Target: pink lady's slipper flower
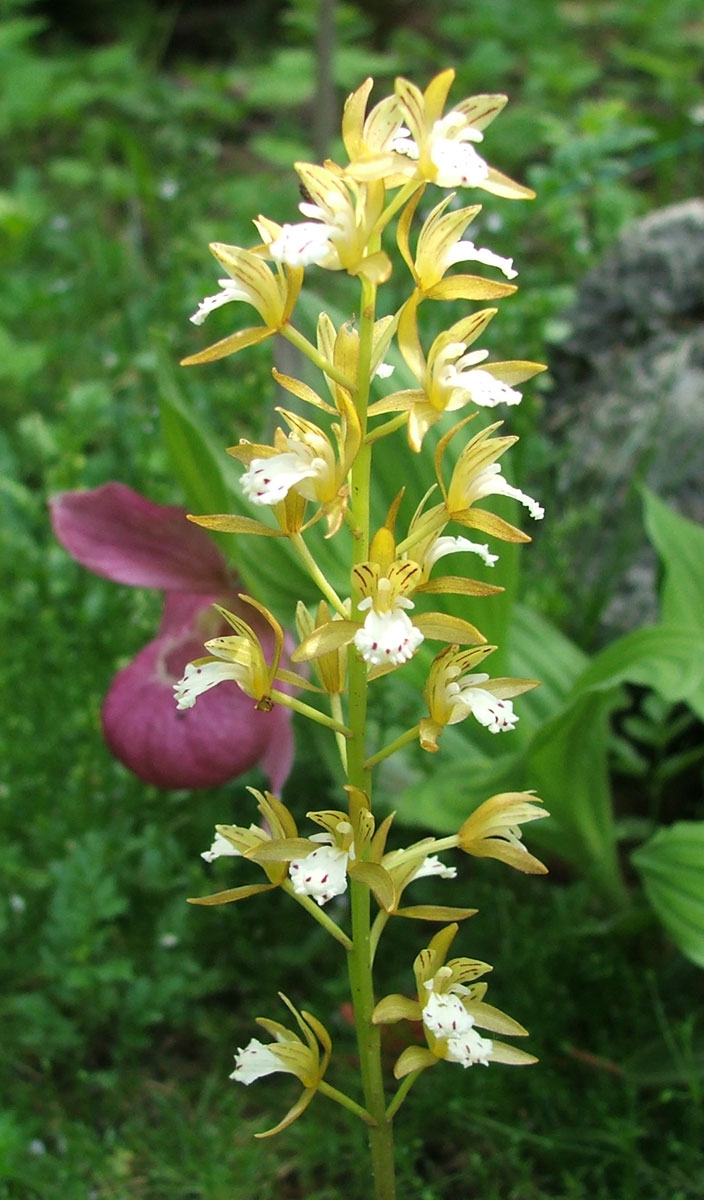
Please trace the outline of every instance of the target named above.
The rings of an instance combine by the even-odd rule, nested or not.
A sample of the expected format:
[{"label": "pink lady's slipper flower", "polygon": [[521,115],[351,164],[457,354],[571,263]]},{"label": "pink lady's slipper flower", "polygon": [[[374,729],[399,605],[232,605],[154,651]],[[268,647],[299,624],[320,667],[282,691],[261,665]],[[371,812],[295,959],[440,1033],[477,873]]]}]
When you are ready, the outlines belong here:
[{"label": "pink lady's slipper flower", "polygon": [[[143,781],[164,788],[202,788],[220,785],[258,764],[278,792],[289,772],[294,752],[289,710],[277,705],[271,712],[259,711],[233,680],[203,695],[197,707],[179,712],[173,700],[173,685],[181,678],[187,663],[201,654],[204,641],[227,631],[213,605],[216,601],[237,613],[241,608],[236,586],[219,551],[201,528],[188,522],[183,508],[155,504],[123,484],[113,482],[91,491],[65,492],[49,502],[53,527],[58,540],[73,558],[94,573],[124,585],[162,589],[166,596],[159,632],[113,680],[102,709],[104,737],[111,752]],[[246,619],[257,624],[257,632],[265,646],[272,634],[248,607]]]}]

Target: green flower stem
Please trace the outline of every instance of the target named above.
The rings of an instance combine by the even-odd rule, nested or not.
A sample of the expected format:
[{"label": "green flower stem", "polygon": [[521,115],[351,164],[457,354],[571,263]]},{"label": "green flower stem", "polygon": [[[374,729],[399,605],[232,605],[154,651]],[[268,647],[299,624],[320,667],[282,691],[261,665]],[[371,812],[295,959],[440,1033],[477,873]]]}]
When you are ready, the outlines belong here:
[{"label": "green flower stem", "polygon": [[273,688],[269,692],[271,699],[307,717],[347,738],[352,736],[351,729],[316,709],[304,703],[297,698],[281,692]]},{"label": "green flower stem", "polygon": [[422,185],[422,181],[418,180],[410,180],[398,191],[396,195],[385,208],[376,222],[375,229],[375,233],[381,233],[388,223],[394,216]]},{"label": "green flower stem", "polygon": [[390,918],[391,914],[382,909],[380,909],[372,925],[370,937],[370,948],[371,962],[373,964],[380,939],[384,929]]},{"label": "green flower stem", "polygon": [[419,731],[419,724],[416,725],[405,732],[393,741],[366,760],[365,765],[366,770],[370,770],[380,762],[417,738]]},{"label": "green flower stem", "polygon": [[315,561],[305,541],[300,533],[290,533],[289,539],[301,560],[321,592],[338,614],[347,620],[348,614],[343,603],[338,596]]},{"label": "green flower stem", "polygon": [[348,963],[351,993],[354,1009],[361,1074],[366,1108],[377,1123],[368,1129],[376,1200],[396,1200],[392,1126],[386,1117],[386,1107],[381,1065],[380,1027],[372,1025],[372,1015],[375,1005],[371,967],[370,926],[370,893],[367,886],[350,880],[353,939],[353,946],[348,955]]},{"label": "green flower stem", "polygon": [[405,1099],[409,1091],[422,1072],[420,1069],[411,1072],[402,1080],[396,1093],[389,1105],[386,1111],[387,1120],[392,1120],[398,1110]]},{"label": "green flower stem", "polygon": [[[340,693],[334,693],[329,696],[331,710],[333,718],[343,724],[342,700]],[[336,733],[335,737],[342,766],[346,773],[347,770],[347,743],[345,738],[341,733]]]},{"label": "green flower stem", "polygon": [[369,1126],[377,1124],[374,1119],[366,1109],[359,1105],[344,1093],[333,1087],[324,1080],[321,1080],[318,1086],[320,1092],[344,1107],[357,1116]]},{"label": "green flower stem", "polygon": [[367,445],[370,445],[379,439],[392,433],[403,426],[408,421],[408,412],[404,412],[374,428],[371,432],[367,433],[365,440]]},{"label": "green flower stem", "polygon": [[298,349],[324,373],[352,393],[354,389],[354,383],[345,376],[336,366],[323,356],[311,342],[301,333],[288,323],[278,331],[293,345]]},{"label": "green flower stem", "polygon": [[[376,1200],[396,1200],[392,1128],[385,1115],[386,1104],[382,1077],[380,1029],[371,1022],[375,1004],[371,966],[370,926],[370,893],[368,887],[351,879],[350,887],[353,945],[347,957],[365,1105],[376,1124],[368,1129]],[[371,798],[370,774],[366,767],[367,664],[351,649],[348,670],[349,693],[348,720],[352,733],[347,748],[349,784],[365,792]],[[363,443],[352,467],[350,492],[353,539],[353,560],[355,564],[367,560],[369,551],[371,448]],[[364,437],[366,430],[375,303],[375,287],[363,278],[362,287],[357,389],[354,398]],[[357,594],[353,598],[355,607],[361,597]]]},{"label": "green flower stem", "polygon": [[292,885],[287,878],[279,886],[298,903],[336,940],[349,952],[352,948],[352,941],[344,932],[323,910],[311,897],[296,893]]}]

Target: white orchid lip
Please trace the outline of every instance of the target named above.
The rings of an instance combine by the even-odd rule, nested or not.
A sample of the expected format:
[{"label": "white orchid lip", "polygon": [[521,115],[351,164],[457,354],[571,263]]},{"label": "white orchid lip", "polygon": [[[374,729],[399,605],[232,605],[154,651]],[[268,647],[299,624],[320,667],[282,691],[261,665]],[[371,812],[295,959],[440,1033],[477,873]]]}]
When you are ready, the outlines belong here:
[{"label": "white orchid lip", "polygon": [[470,1028],[458,1035],[448,1038],[447,1042],[446,1057],[447,1061],[457,1062],[465,1068],[478,1064],[488,1066],[490,1057],[493,1050],[493,1042],[489,1039],[483,1037],[475,1029]]},{"label": "white orchid lip", "polygon": [[534,499],[519,489],[509,484],[502,475],[500,463],[492,463],[481,471],[472,481],[470,489],[473,501],[493,494],[506,495],[515,499],[525,507],[533,519],[543,519],[545,509]]},{"label": "white orchid lip", "polygon": [[423,859],[420,865],[411,878],[414,881],[420,878],[431,876],[436,876],[449,879],[456,878],[457,870],[455,866],[448,866],[443,863],[437,855],[430,855]]},{"label": "white orchid lip", "polygon": [[518,274],[513,265],[513,259],[501,256],[486,248],[477,246],[470,240],[461,240],[447,250],[443,257],[443,264],[445,268],[460,262],[475,261],[491,267],[498,268],[508,280],[515,278]]},{"label": "white orchid lip", "polygon": [[[347,889],[347,863],[350,856],[348,852],[331,845],[321,845],[304,857],[292,860],[289,866],[289,874],[294,890],[298,894],[312,897],[321,907],[334,897],[343,894]],[[328,835],[314,835],[315,839],[320,840]]]},{"label": "white orchid lip", "polygon": [[477,360],[476,352],[458,359],[454,364],[448,363],[442,367],[439,377],[441,386],[462,392],[460,398],[454,398],[448,406],[448,411],[461,406],[456,400],[464,401],[465,396],[478,405],[484,407],[493,407],[500,403],[515,405],[521,402],[522,394],[494,376],[491,371],[475,366]]},{"label": "white orchid lip", "polygon": [[251,1039],[246,1047],[238,1050],[235,1060],[235,1070],[231,1073],[230,1078],[247,1086],[259,1079],[276,1072],[292,1073],[276,1054],[271,1047],[262,1043],[257,1039]]},{"label": "white orchid lip", "polygon": [[515,714],[511,700],[499,700],[489,692],[480,688],[473,688],[461,692],[463,702],[469,705],[472,716],[493,733],[505,732],[514,729],[519,717]]},{"label": "white orchid lip", "polygon": [[224,856],[241,856],[241,852],[227,839],[217,831],[214,840],[209,850],[202,852],[201,856],[206,862],[211,863],[217,858]]},{"label": "white orchid lip", "polygon": [[289,451],[266,458],[256,458],[252,460],[247,470],[240,478],[240,485],[246,497],[256,504],[267,506],[272,506],[284,500],[290,489],[304,481],[313,478],[326,469],[324,460],[317,458],[309,448],[289,441],[291,447]]},{"label": "white orchid lip", "polygon": [[498,698],[480,684],[489,681],[489,675],[483,673],[463,677],[447,684],[445,694],[446,702],[453,712],[448,724],[454,724],[464,720],[467,715],[473,715],[477,721],[493,733],[507,732],[514,728],[519,719],[510,700]]},{"label": "white orchid lip", "polygon": [[173,688],[178,710],[183,710],[193,707],[198,697],[223,681],[230,679],[237,682],[244,677],[244,671],[231,661],[215,661],[197,664],[191,663],[187,664],[182,678],[175,684]]},{"label": "white orchid lip", "polygon": [[459,112],[453,111],[436,121],[431,132],[430,143],[430,157],[437,170],[436,183],[442,187],[469,186],[479,186],[489,175],[489,166],[469,143],[483,141],[483,134],[468,124],[463,114]]},{"label": "white orchid lip", "polygon": [[216,309],[228,303],[238,300],[253,303],[253,294],[237,281],[229,277],[218,281],[222,291],[214,295],[208,296],[200,302],[196,311],[189,319],[193,323],[197,325],[202,324],[210,313]]},{"label": "white orchid lip", "polygon": [[284,224],[278,237],[270,243],[268,248],[272,258],[276,261],[284,263],[292,267],[303,267],[324,262],[334,251],[331,241],[331,234],[336,231],[322,221],[308,221],[291,224]]},{"label": "white orchid lip", "polygon": [[460,996],[451,992],[439,993],[432,991],[422,1012],[422,1019],[425,1026],[434,1036],[441,1038],[449,1038],[465,1032],[473,1027],[474,1021],[463,1005]]},{"label": "white orchid lip", "polygon": [[500,557],[490,552],[487,544],[476,543],[462,536],[441,535],[435,539],[425,556],[425,563],[428,568],[432,567],[439,559],[447,555],[458,552],[468,552],[477,554],[487,566],[493,567]]},{"label": "white orchid lip", "polygon": [[[373,667],[388,663],[398,666],[410,660],[423,640],[423,634],[411,622],[403,608],[414,606],[406,597],[398,597],[394,609],[380,613],[371,607],[366,617],[362,628],[357,631],[354,638],[354,644],[364,659]],[[368,597],[359,607],[370,607],[372,601]]]}]

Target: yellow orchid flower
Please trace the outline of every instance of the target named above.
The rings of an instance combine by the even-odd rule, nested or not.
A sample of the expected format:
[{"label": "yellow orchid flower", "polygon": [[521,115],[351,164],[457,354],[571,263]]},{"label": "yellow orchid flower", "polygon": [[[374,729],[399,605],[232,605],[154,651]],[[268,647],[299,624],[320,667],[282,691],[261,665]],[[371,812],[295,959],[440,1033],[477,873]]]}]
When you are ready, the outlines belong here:
[{"label": "yellow orchid flower", "polygon": [[[273,371],[274,378],[283,387],[301,400],[325,412],[346,416],[357,376],[359,355],[359,333],[352,322],[346,321],[337,330],[327,313],[322,312],[318,319],[316,336],[318,352],[323,363],[331,364],[336,370],[338,378],[333,378],[322,368],[333,403],[323,399],[312,387],[297,378]],[[373,328],[370,367],[371,376],[390,374],[393,369],[382,361],[397,327],[397,317],[389,315],[376,321]],[[339,377],[350,380],[348,387],[339,382]]]},{"label": "yellow orchid flower", "polygon": [[473,147],[483,140],[483,131],[505,106],[508,97],[501,95],[479,95],[463,100],[443,116],[443,111],[456,72],[451,68],[437,75],[423,92],[416,86],[401,76],[395,80],[395,91],[399,98],[408,128],[408,136],[397,136],[392,143],[393,149],[408,156],[414,166],[414,176],[447,188],[462,186],[479,187],[494,194],[513,199],[534,198],[534,192],[510,179],[489,165]]},{"label": "yellow orchid flower", "polygon": [[367,104],[374,82],[371,76],[354,92],[348,96],[344,106],[342,122],[342,138],[349,161],[344,173],[360,181],[383,180],[386,188],[393,188],[404,183],[407,178],[407,162],[393,149],[395,139],[402,134],[404,116],[398,97],[394,95],[384,98],[367,113]]},{"label": "yellow orchid flower", "polygon": [[297,826],[291,813],[278,797],[268,791],[262,792],[249,786],[247,789],[256,800],[262,820],[262,825],[251,824],[248,828],[221,824],[217,825],[214,839],[209,849],[201,853],[201,857],[209,864],[222,857],[239,857],[256,861],[268,877],[268,884],[243,885],[206,896],[189,899],[189,903],[206,906],[212,906],[239,901],[280,886],[285,882],[287,875],[286,861],[271,859],[260,860],[255,856],[262,847],[285,843],[290,845],[298,836]]},{"label": "yellow orchid flower", "polygon": [[302,1034],[302,1038],[278,1022],[265,1018],[256,1018],[258,1022],[274,1040],[267,1045],[254,1038],[235,1055],[235,1069],[229,1077],[247,1086],[258,1079],[277,1072],[292,1074],[298,1078],[304,1089],[299,1099],[275,1127],[254,1135],[259,1138],[272,1136],[291,1125],[305,1110],[321,1086],[330,1058],[332,1047],[330,1036],[324,1026],[306,1010],[298,1011],[282,992],[278,994],[293,1015]]},{"label": "yellow orchid flower", "polygon": [[279,667],[284,637],[282,628],[271,612],[248,595],[240,595],[239,599],[255,608],[265,619],[273,630],[275,643],[272,663],[268,664],[260,641],[251,627],[241,618],[218,605],[214,606],[234,630],[236,634],[211,639],[204,644],[211,655],[188,664],[182,679],[173,687],[178,708],[182,710],[193,706],[199,696],[225,680],[234,680],[245,694],[254,699],[258,709],[270,712],[274,698],[279,698],[272,686],[276,678],[299,687],[305,683],[299,677]]},{"label": "yellow orchid flower", "polygon": [[397,557],[394,538],[388,523],[376,532],[370,548],[370,559],[353,567],[352,577],[359,599],[357,610],[365,619],[334,620],[317,628],[307,636],[291,656],[294,662],[313,660],[351,642],[376,675],[410,660],[425,637],[464,644],[484,643],[485,639],[476,627],[460,618],[439,612],[419,613],[411,620],[407,613],[415,607],[409,596],[417,592],[474,592],[472,581],[452,577],[449,587],[443,587],[443,580],[424,582],[422,565],[407,557]]},{"label": "yellow orchid flower", "polygon": [[408,436],[410,447],[419,453],[426,433],[445,413],[458,411],[471,403],[481,407],[493,407],[502,403],[513,405],[520,403],[522,394],[510,386],[530,378],[546,368],[541,364],[517,360],[482,365],[490,352],[483,350],[467,353],[468,347],[479,337],[495,314],[497,309],[485,309],[464,318],[436,337],[425,360],[418,332],[417,313],[421,293],[416,292],[402,308],[398,325],[398,345],[407,364],[420,384],[418,389],[406,389],[389,395],[369,406],[369,416],[375,416],[391,412],[408,412]]},{"label": "yellow orchid flower", "polygon": [[491,495],[507,495],[519,501],[534,519],[541,519],[545,512],[538,502],[506,481],[496,460],[519,439],[513,436],[491,437],[492,433],[500,426],[500,422],[481,430],[464,448],[458,457],[448,489],[443,482],[442,463],[447,445],[456,432],[471,418],[466,418],[441,438],[435,450],[435,468],[444,503],[424,511],[417,521],[415,540],[434,531],[442,530],[449,519],[468,527],[476,528],[508,542],[525,542],[530,540],[529,536],[502,518],[476,506],[477,501]]},{"label": "yellow orchid flower", "polygon": [[265,244],[268,255],[277,262],[298,270],[314,264],[330,270],[344,270],[353,275],[364,275],[376,283],[384,282],[390,275],[391,263],[387,255],[378,249],[370,252],[369,245],[375,225],[384,207],[384,184],[377,180],[364,185],[344,176],[340,168],[329,162],[326,166],[304,163],[295,164],[307,198],[299,204],[299,209],[309,220],[281,226],[261,215],[255,223]]},{"label": "yellow orchid flower", "polygon": [[496,795],[480,805],[464,823],[459,831],[457,845],[464,852],[475,857],[488,857],[497,859],[525,873],[544,874],[547,870],[543,863],[528,852],[521,839],[521,824],[549,816],[548,812],[540,806],[543,802],[531,792],[509,792]]},{"label": "yellow orchid flower", "polygon": [[511,698],[538,686],[537,681],[508,678],[490,679],[489,674],[469,673],[497,648],[489,645],[465,650],[453,644],[438,654],[431,666],[424,694],[430,716],[421,720],[419,728],[420,744],[426,751],[435,752],[438,748],[438,740],[445,727],[462,721],[471,715],[492,733],[505,732],[514,728],[519,717],[514,713]]},{"label": "yellow orchid flower", "polygon": [[[346,690],[347,665],[347,651],[345,645],[323,654],[314,660],[314,667],[322,688],[329,696],[340,696]],[[319,601],[314,620],[303,603],[299,600],[296,613],[296,626],[301,642],[317,629],[331,622],[330,610],[324,601]]]},{"label": "yellow orchid flower", "polygon": [[[333,432],[337,445],[335,449],[327,435],[316,425],[297,414],[278,408],[292,433],[287,436],[281,428],[276,430],[274,447],[243,442],[227,452],[248,467],[240,481],[244,493],[254,504],[272,507],[282,519],[290,514],[284,504],[291,493],[307,501],[318,503],[328,522],[328,537],[337,532],[344,517],[348,501],[347,476],[361,444],[361,426],[353,404],[340,388],[338,399],[343,422],[333,424]],[[288,522],[284,528],[291,532]]]},{"label": "yellow orchid flower", "polygon": [[512,1065],[529,1065],[538,1061],[535,1057],[506,1043],[480,1035],[476,1027],[509,1036],[527,1036],[527,1032],[516,1020],[483,1001],[488,985],[474,982],[492,969],[489,964],[463,957],[444,961],[459,926],[454,922],[440,931],[417,957],[414,964],[417,992],[416,1001],[401,995],[388,995],[377,1005],[372,1018],[375,1024],[393,1023],[401,1019],[421,1020],[428,1048],[410,1046],[401,1054],[394,1067],[394,1075],[399,1079],[411,1072],[434,1066],[441,1060],[458,1063],[466,1068],[476,1064],[489,1065],[490,1061]]},{"label": "yellow orchid flower", "polygon": [[251,345],[257,344],[272,336],[289,322],[303,281],[303,269],[296,266],[278,266],[275,272],[256,252],[221,243],[212,243],[209,249],[228,273],[228,277],[218,281],[222,291],[204,299],[190,319],[195,324],[201,324],[213,310],[232,301],[245,301],[258,312],[264,324],[243,329],[182,360],[181,365],[188,366],[217,360]]},{"label": "yellow orchid flower", "polygon": [[517,275],[512,260],[497,255],[487,248],[478,247],[471,241],[462,239],[462,234],[466,227],[482,209],[477,205],[446,212],[455,195],[451,193],[434,208],[426,219],[418,235],[415,258],[411,252],[409,241],[411,224],[422,193],[419,189],[410,200],[400,217],[397,230],[397,242],[402,255],[414,279],[417,289],[425,299],[459,299],[476,300],[493,299],[512,294],[516,289],[515,285],[498,283],[473,275],[460,275],[444,279],[447,269],[461,262],[474,261],[497,268],[510,280]]}]

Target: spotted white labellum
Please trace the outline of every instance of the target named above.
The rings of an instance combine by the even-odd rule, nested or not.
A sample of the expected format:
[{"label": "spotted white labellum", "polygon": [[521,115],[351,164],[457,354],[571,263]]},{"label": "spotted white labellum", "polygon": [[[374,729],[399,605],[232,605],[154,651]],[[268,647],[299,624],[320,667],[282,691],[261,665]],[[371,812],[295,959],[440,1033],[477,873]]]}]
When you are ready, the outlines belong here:
[{"label": "spotted white labellum", "polygon": [[455,1036],[447,1039],[446,1060],[456,1062],[465,1068],[477,1064],[488,1066],[494,1043],[489,1039],[482,1037],[475,1029],[470,1028]]},{"label": "spotted white labellum", "polygon": [[[289,866],[289,874],[294,890],[297,894],[311,896],[321,907],[334,897],[343,894],[347,888],[347,871],[348,853],[331,845],[321,845],[307,856],[292,860]],[[323,835],[315,835],[315,839],[320,839]]]},{"label": "spotted white labellum", "polygon": [[364,659],[373,667],[388,663],[399,665],[410,660],[423,639],[423,634],[413,625],[404,609],[413,607],[413,603],[405,597],[397,597],[395,608],[381,613],[372,608],[372,599],[368,597],[359,604],[360,609],[370,608],[362,627],[357,631],[354,638],[355,645]]},{"label": "spotted white labellum", "polygon": [[238,673],[245,679],[247,673],[236,664],[230,661],[213,661],[197,664],[191,663],[187,664],[183,677],[174,685],[174,694],[178,710],[184,710],[195,706],[197,697],[226,680],[233,680],[237,681]]},{"label": "spotted white labellum", "polygon": [[471,713],[478,722],[494,733],[505,732],[513,729],[519,719],[513,709],[512,701],[505,699],[499,699],[488,690],[480,686],[491,678],[487,674],[481,673],[474,675],[469,675],[447,685],[447,698],[453,707],[451,724],[457,723]]},{"label": "spotted white labellum", "polygon": [[422,1019],[425,1026],[436,1038],[449,1038],[454,1037],[471,1029],[474,1024],[474,1019],[466,1010],[459,995],[450,992],[438,993],[431,991],[427,1002],[422,1011]]},{"label": "spotted white labellum", "polygon": [[240,483],[245,496],[257,504],[271,506],[283,501],[291,488],[307,479],[313,478],[321,471],[326,471],[326,463],[315,455],[310,448],[301,443],[288,439],[289,450],[271,457],[252,459],[248,469],[241,477]]}]

